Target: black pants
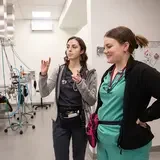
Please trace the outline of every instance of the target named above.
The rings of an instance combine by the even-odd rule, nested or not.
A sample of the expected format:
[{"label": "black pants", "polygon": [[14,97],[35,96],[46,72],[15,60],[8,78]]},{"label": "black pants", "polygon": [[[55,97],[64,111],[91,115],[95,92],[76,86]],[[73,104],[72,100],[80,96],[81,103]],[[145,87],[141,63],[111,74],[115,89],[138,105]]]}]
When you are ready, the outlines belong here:
[{"label": "black pants", "polygon": [[69,160],[69,152],[70,140],[72,136],[72,140],[73,156],[73,160],[84,160],[85,158],[85,154],[87,142],[87,137],[85,132],[85,128],[81,127],[83,128],[65,129],[61,128],[59,120],[57,119],[55,123],[53,120],[53,143],[54,147],[55,155],[56,160]]}]

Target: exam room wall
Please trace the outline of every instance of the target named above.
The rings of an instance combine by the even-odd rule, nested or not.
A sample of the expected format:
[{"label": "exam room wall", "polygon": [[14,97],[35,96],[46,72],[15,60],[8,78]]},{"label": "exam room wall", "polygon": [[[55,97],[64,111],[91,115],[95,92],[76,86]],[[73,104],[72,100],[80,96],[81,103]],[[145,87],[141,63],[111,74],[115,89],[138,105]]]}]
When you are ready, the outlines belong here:
[{"label": "exam room wall", "polygon": [[[69,37],[72,36],[72,29],[68,32],[65,31],[58,28],[58,22],[56,21],[53,22],[54,26],[54,30],[45,32],[43,31],[32,31],[30,25],[30,21],[28,20],[17,20],[15,24],[15,49],[19,56],[28,67],[36,71],[36,79],[38,82],[38,75],[40,71],[40,70],[41,59],[48,60],[49,57],[51,57],[51,64],[49,72],[50,75],[52,71],[52,70],[60,64],[64,63],[63,59],[66,46],[66,42]],[[12,65],[14,64],[13,57],[13,53],[12,53],[10,48],[8,47],[6,48],[7,54]],[[6,83],[10,85],[9,76],[9,70],[5,61],[5,75]],[[40,97],[38,93],[35,95],[34,89],[33,91],[33,101],[37,101],[36,102],[40,101]],[[55,94],[51,94],[48,98],[44,99],[47,101],[53,101],[53,95]],[[19,60],[16,59],[16,66],[19,70],[20,65]],[[3,85],[3,77],[1,73],[0,80],[0,85]],[[0,61],[0,69],[2,72],[2,61]]]}]

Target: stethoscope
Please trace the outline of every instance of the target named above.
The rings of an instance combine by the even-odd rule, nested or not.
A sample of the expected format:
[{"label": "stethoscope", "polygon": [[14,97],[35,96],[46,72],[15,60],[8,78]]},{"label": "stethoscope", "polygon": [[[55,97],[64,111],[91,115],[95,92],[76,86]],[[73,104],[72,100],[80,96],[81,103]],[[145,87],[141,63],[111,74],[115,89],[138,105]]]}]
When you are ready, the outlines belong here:
[{"label": "stethoscope", "polygon": [[[114,75],[115,66],[111,73],[111,72],[110,81],[109,81],[108,87],[105,87],[104,90],[107,91],[108,94],[118,83],[122,77],[126,69],[126,67],[123,68],[122,70],[117,72],[117,74],[115,75],[115,77],[119,74],[120,74],[119,78],[117,79],[116,83],[114,84],[114,86],[112,84],[113,83],[115,78],[113,79],[113,75]],[[113,80],[112,79],[113,79]]]},{"label": "stethoscope", "polygon": [[78,90],[76,84],[77,83],[73,81],[73,84],[65,79],[64,79],[66,76],[66,69],[65,71],[65,75],[63,77],[62,82],[61,80],[62,85],[68,84],[66,83],[72,84],[72,87],[75,92],[79,91]]},{"label": "stethoscope", "polygon": [[[73,82],[72,87],[75,92],[79,91],[78,90],[76,84],[76,82]],[[62,79],[62,83],[63,85],[67,84],[67,82],[71,84],[71,83],[64,79]]]}]

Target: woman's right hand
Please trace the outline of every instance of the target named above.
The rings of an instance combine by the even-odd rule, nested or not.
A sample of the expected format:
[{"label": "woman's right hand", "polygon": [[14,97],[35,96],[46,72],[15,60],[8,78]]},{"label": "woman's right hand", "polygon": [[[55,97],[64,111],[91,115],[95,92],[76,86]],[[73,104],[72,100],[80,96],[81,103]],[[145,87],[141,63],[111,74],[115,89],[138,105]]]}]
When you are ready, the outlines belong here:
[{"label": "woman's right hand", "polygon": [[42,60],[41,63],[41,75],[47,75],[49,67],[51,62],[51,58],[49,58],[49,61],[46,61]]},{"label": "woman's right hand", "polygon": [[136,123],[140,125],[142,127],[147,128],[147,124],[145,122],[141,122],[138,118],[136,122]]}]

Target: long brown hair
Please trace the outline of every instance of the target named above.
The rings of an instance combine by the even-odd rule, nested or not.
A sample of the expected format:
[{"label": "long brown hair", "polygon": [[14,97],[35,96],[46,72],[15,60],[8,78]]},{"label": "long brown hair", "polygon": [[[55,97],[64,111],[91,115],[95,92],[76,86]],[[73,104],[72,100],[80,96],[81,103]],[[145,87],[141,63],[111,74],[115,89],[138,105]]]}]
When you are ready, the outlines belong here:
[{"label": "long brown hair", "polygon": [[[83,50],[84,53],[80,55],[80,63],[82,67],[87,67],[87,63],[88,57],[86,53],[86,47],[85,42],[79,37],[73,36],[71,37],[67,40],[67,44],[70,40],[75,39],[79,44],[82,52]],[[67,53],[65,52],[66,57],[65,55],[64,60],[66,65],[67,64],[68,66],[69,62],[68,57],[67,58]]]},{"label": "long brown hair", "polygon": [[105,35],[105,37],[107,37],[112,38],[116,40],[121,44],[126,43],[124,42],[128,42],[129,44],[129,48],[128,50],[130,54],[132,54],[135,48],[136,50],[138,47],[142,47],[140,48],[148,46],[148,42],[149,43],[147,39],[144,37],[140,35],[136,35],[131,31],[132,30],[128,28],[123,26],[119,26],[119,27],[114,28],[108,31]]}]

